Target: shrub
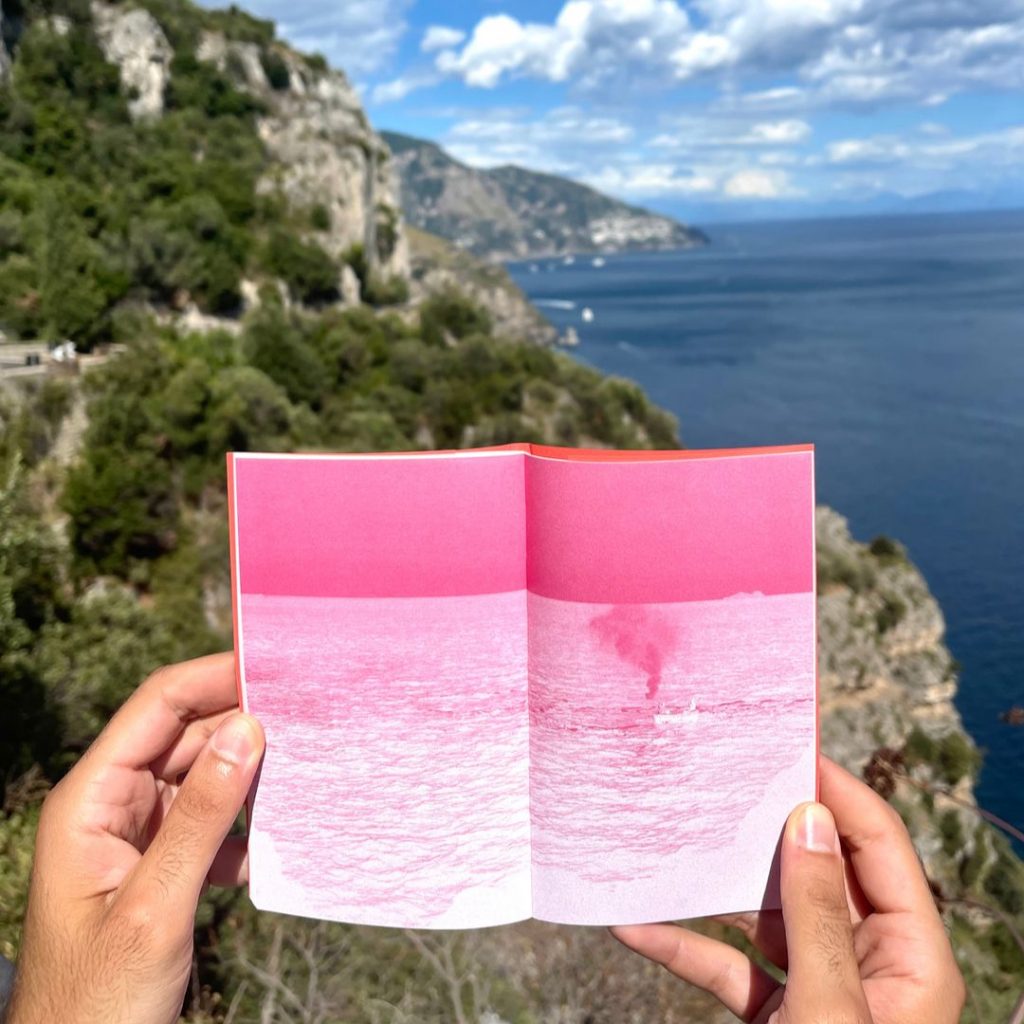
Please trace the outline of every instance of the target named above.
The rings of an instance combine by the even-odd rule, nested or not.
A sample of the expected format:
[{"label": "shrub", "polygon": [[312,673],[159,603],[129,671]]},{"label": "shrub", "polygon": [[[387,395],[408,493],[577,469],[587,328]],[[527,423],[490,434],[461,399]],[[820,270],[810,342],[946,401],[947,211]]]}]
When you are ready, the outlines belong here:
[{"label": "shrub", "polygon": [[1024,911],[1024,873],[1020,866],[1005,849],[1000,849],[995,863],[986,873],[983,884],[984,891],[996,900],[1001,907],[1010,914],[1017,915]]},{"label": "shrub", "polygon": [[330,379],[313,346],[309,345],[280,310],[261,310],[246,327],[243,339],[243,346],[248,362],[282,387],[292,402],[302,402],[317,409]]},{"label": "shrub", "polygon": [[937,755],[937,743],[916,725],[905,741],[902,753],[905,760],[908,765],[927,763],[934,763]]},{"label": "shrub", "polygon": [[905,548],[898,542],[884,535],[878,535],[869,543],[869,552],[884,564],[899,562],[905,562],[907,558]]},{"label": "shrub", "polygon": [[290,85],[290,76],[287,63],[277,49],[263,49],[260,54],[260,62],[263,70],[272,89],[279,91],[287,90]]},{"label": "shrub", "polygon": [[279,228],[273,231],[265,251],[264,262],[268,271],[285,282],[293,298],[306,304],[314,305],[335,301],[338,297],[338,269],[329,255],[317,244],[304,241]]},{"label": "shrub", "polygon": [[939,831],[942,841],[943,850],[950,858],[955,858],[962,852],[965,839],[959,814],[955,810],[951,809],[944,812],[939,819]]},{"label": "shrub", "polygon": [[874,586],[877,576],[874,568],[868,559],[839,552],[819,550],[817,560],[817,579],[819,591],[832,584],[837,584],[847,587],[855,593],[864,592]]},{"label": "shrub", "polygon": [[879,633],[883,634],[894,628],[905,616],[908,610],[906,603],[896,595],[885,595],[882,606],[878,610],[875,616],[876,626]]},{"label": "shrub", "polygon": [[325,57],[317,52],[304,55],[305,61],[308,67],[313,71],[320,74],[324,74],[329,70],[329,66]]},{"label": "shrub", "polygon": [[71,542],[74,553],[87,570],[102,573],[119,573],[133,560],[157,558],[176,547],[179,510],[171,465],[155,451],[134,445],[128,451],[113,447],[92,447],[69,474],[63,497],[63,505],[70,518]]},{"label": "shrub", "polygon": [[405,278],[397,275],[385,277],[375,273],[371,273],[362,289],[362,297],[365,302],[376,307],[400,304],[407,301],[409,296],[408,283]]},{"label": "shrub", "polygon": [[330,212],[325,204],[319,203],[311,207],[310,216],[310,223],[314,230],[321,231],[328,231],[331,226],[331,217]]},{"label": "shrub", "polygon": [[967,775],[976,773],[980,765],[981,758],[977,750],[962,733],[952,732],[943,737],[938,743],[937,764],[942,777],[950,786],[954,785]]},{"label": "shrub", "polygon": [[491,321],[488,313],[455,289],[448,289],[429,297],[420,307],[420,329],[423,340],[429,345],[443,345],[447,338],[458,340],[475,333],[488,334],[491,329]]}]

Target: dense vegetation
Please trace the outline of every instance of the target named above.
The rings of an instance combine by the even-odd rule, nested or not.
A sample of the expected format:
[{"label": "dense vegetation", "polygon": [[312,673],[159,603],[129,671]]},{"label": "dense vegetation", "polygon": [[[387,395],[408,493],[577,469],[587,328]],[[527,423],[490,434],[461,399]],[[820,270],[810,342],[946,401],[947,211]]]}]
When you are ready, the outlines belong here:
[{"label": "dense vegetation", "polygon": [[[132,302],[182,307],[191,302],[210,314],[233,314],[240,308],[242,278],[284,280],[294,300],[314,306],[337,298],[339,267],[318,244],[314,234],[327,226],[307,211],[290,211],[278,193],[256,190],[266,161],[255,125],[263,103],[238,86],[238,75],[195,59],[201,28],[213,28],[262,47],[263,65],[273,88],[283,87],[287,70],[273,45],[273,26],[235,10],[208,12],[174,0],[147,0],[175,49],[162,118],[132,124],[117,69],[105,61],[96,38],[87,0],[4,0],[5,25],[20,25],[11,80],[0,91],[0,329],[27,337],[74,340],[82,349],[125,335],[117,310]],[[405,298],[400,288],[375,281],[381,303]],[[57,32],[52,17],[63,19]]]},{"label": "dense vegetation", "polygon": [[[254,125],[261,103],[193,54],[203,27],[258,45],[272,89],[286,87],[287,66],[276,53],[272,26],[235,10],[203,11],[180,0],[141,0],[162,24],[175,52],[163,118],[132,124],[116,71],[102,59],[86,0],[2,0],[5,23],[21,25],[12,77],[0,90],[0,330],[26,337],[74,339],[83,349],[119,342],[101,366],[81,376],[52,376],[0,396],[0,953],[16,955],[39,802],[136,684],[157,665],[230,646],[224,463],[227,450],[394,450],[529,441],[626,447],[675,446],[676,424],[630,383],[600,376],[553,350],[497,337],[489,314],[452,289],[399,312],[335,306],[339,266],[315,241],[331,220],[325,207],[291,211],[279,195],[256,188],[266,160]],[[710,1019],[709,1003],[636,959],[623,971],[623,955],[600,932],[528,926],[463,936],[413,936],[255,915],[240,895],[212,894],[204,900],[197,932],[198,967],[185,1010],[191,1020],[478,1021],[486,1008],[510,1022]],[[1020,893],[1015,860],[1003,852],[966,861],[964,882],[1009,905]],[[935,763],[950,784],[976,768],[973,749],[924,737],[908,743],[907,764]],[[892,541],[877,540],[871,566],[822,563],[822,583],[863,589],[904,554]],[[190,334],[157,324],[150,310],[188,305],[227,316],[222,330]],[[367,254],[357,247],[345,256],[374,307],[405,300],[401,283],[375,280]],[[968,840],[958,817],[945,817],[940,840],[953,849]],[[246,277],[262,285],[256,307],[240,317],[241,283]],[[1012,945],[997,949],[999,968],[1009,977],[1020,965]],[[892,630],[905,612],[882,604],[878,631]],[[67,19],[66,31],[54,30],[53,15]]]},{"label": "dense vegetation", "polygon": [[[676,444],[675,425],[631,384],[606,379],[549,350],[495,337],[489,315],[452,290],[401,316],[336,306],[339,267],[315,241],[331,222],[325,209],[290,210],[279,195],[256,190],[265,159],[254,125],[261,103],[193,54],[201,29],[211,27],[260,46],[271,87],[283,88],[288,68],[274,55],[272,27],[235,11],[207,12],[174,0],[145,0],[176,50],[162,118],[132,124],[116,70],[101,57],[86,0],[4,0],[5,25],[18,27],[12,76],[0,90],[0,331],[27,338],[73,339],[82,350],[119,342],[118,351],[84,377],[53,377],[0,394],[0,895],[0,953],[15,955],[39,801],[138,682],[159,664],[230,646],[223,456],[226,450],[316,448],[342,450],[450,447],[521,440],[639,446]],[[243,897],[210,896],[199,928],[200,967],[187,1010],[194,1019],[223,1016],[233,994],[237,1021],[257,1019],[270,998],[245,965],[270,965],[285,982],[298,988],[310,944],[329,962],[340,948],[347,954],[320,1001],[358,1019],[377,1019],[382,997],[403,1006],[408,1019],[437,1019],[451,1013],[451,982],[401,936],[287,922],[287,927],[254,917]],[[186,335],[157,325],[149,310],[189,305],[229,317],[222,331]],[[366,254],[358,247],[346,255],[370,302],[403,301],[402,283],[376,280]],[[243,278],[263,283],[257,308],[238,320]],[[525,981],[522,995],[489,996],[514,1016],[533,998]],[[462,963],[460,940],[445,939],[444,962]],[[395,244],[385,229],[378,244]]]}]

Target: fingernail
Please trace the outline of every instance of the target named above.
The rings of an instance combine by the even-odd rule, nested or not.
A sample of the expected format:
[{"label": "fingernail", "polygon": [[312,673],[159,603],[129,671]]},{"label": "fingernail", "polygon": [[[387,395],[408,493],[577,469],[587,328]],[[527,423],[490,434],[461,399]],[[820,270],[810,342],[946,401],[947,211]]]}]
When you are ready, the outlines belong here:
[{"label": "fingernail", "polygon": [[232,763],[240,764],[247,760],[253,751],[255,738],[253,729],[246,715],[237,714],[222,722],[212,737],[212,747],[219,756]]},{"label": "fingernail", "polygon": [[829,811],[822,804],[811,803],[804,808],[797,834],[798,844],[808,851],[822,853],[838,853],[838,837],[834,821]]}]

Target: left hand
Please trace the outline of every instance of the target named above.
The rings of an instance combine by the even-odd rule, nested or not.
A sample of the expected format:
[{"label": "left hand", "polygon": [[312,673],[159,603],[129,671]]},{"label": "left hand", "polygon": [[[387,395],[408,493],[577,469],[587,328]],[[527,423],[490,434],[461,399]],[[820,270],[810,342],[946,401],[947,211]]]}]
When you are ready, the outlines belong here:
[{"label": "left hand", "polygon": [[265,745],[258,721],[237,711],[233,658],[227,653],[160,669],[140,686],[73,769],[46,798],[40,822],[22,948],[8,1024],[169,1024],[178,1020],[192,967],[193,927],[197,903],[206,883],[238,884],[248,877],[244,839],[227,837],[252,783]]}]

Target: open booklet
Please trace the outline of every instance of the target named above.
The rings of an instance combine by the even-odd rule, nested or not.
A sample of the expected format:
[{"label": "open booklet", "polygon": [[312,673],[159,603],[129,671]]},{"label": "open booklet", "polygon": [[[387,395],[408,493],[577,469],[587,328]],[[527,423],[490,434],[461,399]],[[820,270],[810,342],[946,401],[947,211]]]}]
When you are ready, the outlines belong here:
[{"label": "open booklet", "polygon": [[241,705],[264,723],[268,747],[249,814],[250,898],[261,909],[364,924],[450,928],[496,925],[530,917],[577,924],[635,923],[777,906],[773,866],[781,828],[795,804],[815,798],[817,750],[813,458],[810,446],[726,451],[608,452],[514,446],[456,452],[370,455],[229,455],[235,629]]}]

